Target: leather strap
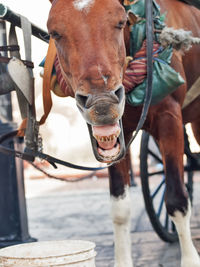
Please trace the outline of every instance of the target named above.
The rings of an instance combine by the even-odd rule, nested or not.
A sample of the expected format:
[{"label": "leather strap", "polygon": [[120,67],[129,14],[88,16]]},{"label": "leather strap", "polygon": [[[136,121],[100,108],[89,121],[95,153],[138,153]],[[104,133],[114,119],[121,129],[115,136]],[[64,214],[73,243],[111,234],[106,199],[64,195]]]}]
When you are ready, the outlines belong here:
[{"label": "leather strap", "polygon": [[44,67],[43,86],[43,98],[44,114],[40,120],[40,125],[44,123],[45,123],[46,120],[49,114],[52,107],[51,89],[51,76],[55,59],[56,57],[56,49],[54,41],[52,38],[50,38],[48,50],[46,58]]},{"label": "leather strap", "polygon": [[32,61],[32,55],[31,57],[32,52],[31,43],[31,37],[32,33],[31,24],[27,18],[21,15],[20,14],[21,25],[23,32],[24,45],[25,51],[25,56],[26,60],[31,61]]},{"label": "leather strap", "polygon": [[[35,102],[34,78],[33,71],[32,69],[28,68],[29,72],[29,84],[28,93],[30,94],[31,104],[27,103],[27,119],[25,136],[25,140],[26,148],[24,149],[30,149],[34,151],[36,151],[38,146],[38,130],[39,132],[38,122],[36,121]],[[32,30],[32,26],[29,20],[25,17],[20,15],[21,27],[22,27],[24,43],[25,53],[26,60],[32,61],[32,49],[31,44]]]},{"label": "leather strap", "polygon": [[48,161],[54,168],[58,168],[57,167],[55,163],[62,165],[66,167],[73,168],[81,170],[94,171],[106,169],[108,167],[112,165],[110,164],[105,167],[87,167],[73,164],[56,158],[38,151],[36,152],[32,150],[26,150],[26,152],[17,151],[13,149],[6,147],[2,145],[3,142],[10,139],[10,138],[14,138],[17,135],[18,131],[13,131],[6,134],[1,135],[0,138],[0,152],[10,156],[18,157],[18,158],[29,161],[33,161],[34,159],[34,157],[40,157],[38,158]]},{"label": "leather strap", "polygon": [[[17,85],[15,85],[15,88],[19,105],[19,107],[22,119],[25,119],[27,116],[27,105],[26,100],[23,94],[20,89],[20,88],[17,87]],[[18,41],[16,32],[15,27],[13,24],[11,24],[9,34],[9,45],[18,45]],[[10,55],[11,57],[15,57],[21,60],[21,56],[19,51],[15,50],[16,51],[10,51]],[[1,56],[0,61],[4,59]],[[9,58],[8,60],[10,60]]]},{"label": "leather strap", "polygon": [[4,46],[0,46],[0,51],[19,51],[20,49],[19,45],[8,45]]},{"label": "leather strap", "polygon": [[[21,60],[24,64],[25,65],[30,68],[34,68],[34,63],[30,61],[25,60]],[[6,57],[0,56],[0,63],[9,63],[9,61],[13,58],[7,57]],[[15,51],[17,50],[13,50],[11,51]]]},{"label": "leather strap", "polygon": [[19,127],[18,128],[17,136],[20,137],[24,137],[25,136],[25,132],[27,125],[27,118],[24,118]]},{"label": "leather strap", "polygon": [[152,90],[153,70],[153,9],[152,0],[146,0],[145,2],[146,22],[146,30],[147,50],[147,85],[146,89],[144,102],[142,112],[135,132],[128,144],[127,146],[127,150],[137,135],[139,131],[143,126],[147,116],[148,111],[150,106],[152,95]]}]

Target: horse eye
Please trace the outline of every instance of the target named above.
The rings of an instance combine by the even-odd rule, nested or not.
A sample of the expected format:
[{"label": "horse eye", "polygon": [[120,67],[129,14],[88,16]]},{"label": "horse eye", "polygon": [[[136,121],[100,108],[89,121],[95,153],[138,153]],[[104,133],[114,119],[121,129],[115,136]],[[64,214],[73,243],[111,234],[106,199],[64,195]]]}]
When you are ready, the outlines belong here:
[{"label": "horse eye", "polygon": [[56,40],[58,40],[62,37],[61,36],[58,32],[54,31],[53,31],[51,32],[50,33],[51,37]]},{"label": "horse eye", "polygon": [[119,21],[119,22],[116,26],[117,29],[123,29],[125,26],[126,22],[124,19],[123,21]]}]

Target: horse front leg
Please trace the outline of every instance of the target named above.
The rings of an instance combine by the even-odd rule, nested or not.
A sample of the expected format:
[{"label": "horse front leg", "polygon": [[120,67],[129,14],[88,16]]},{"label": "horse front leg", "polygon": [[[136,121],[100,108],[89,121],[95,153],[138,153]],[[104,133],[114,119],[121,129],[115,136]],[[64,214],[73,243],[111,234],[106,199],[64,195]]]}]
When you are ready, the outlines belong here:
[{"label": "horse front leg", "polygon": [[110,194],[111,198],[111,215],[113,223],[114,231],[115,255],[115,267],[133,267],[133,264],[131,254],[131,242],[130,233],[131,211],[131,202],[129,189],[130,185],[129,168],[129,156],[127,155],[126,159],[122,160],[121,162],[109,167]]},{"label": "horse front leg", "polygon": [[163,156],[163,160],[165,168],[166,180],[166,188],[165,199],[167,211],[171,219],[175,224],[179,239],[181,251],[181,267],[200,267],[200,261],[199,256],[193,244],[191,236],[190,224],[191,210],[191,206],[187,191],[184,182],[183,158],[184,144],[182,121],[181,117],[175,112],[174,113],[166,112],[162,117],[161,121],[159,125],[160,132],[159,145]]},{"label": "horse front leg", "polygon": [[200,267],[200,261],[199,256],[194,246],[192,241],[190,227],[191,207],[190,201],[188,201],[187,204],[187,208],[183,211],[178,211],[180,210],[175,211],[173,215],[171,216],[170,216],[176,227],[179,238],[180,245],[181,249],[182,258],[181,259],[181,267]]}]

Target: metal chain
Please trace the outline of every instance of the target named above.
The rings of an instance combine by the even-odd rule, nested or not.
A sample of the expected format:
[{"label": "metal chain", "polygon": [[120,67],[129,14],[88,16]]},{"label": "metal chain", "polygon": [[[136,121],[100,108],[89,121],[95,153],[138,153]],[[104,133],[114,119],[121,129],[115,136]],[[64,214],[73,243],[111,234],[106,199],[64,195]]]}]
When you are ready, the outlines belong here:
[{"label": "metal chain", "polygon": [[38,150],[39,152],[43,152],[43,139],[40,133],[38,133],[38,140],[37,144]]}]

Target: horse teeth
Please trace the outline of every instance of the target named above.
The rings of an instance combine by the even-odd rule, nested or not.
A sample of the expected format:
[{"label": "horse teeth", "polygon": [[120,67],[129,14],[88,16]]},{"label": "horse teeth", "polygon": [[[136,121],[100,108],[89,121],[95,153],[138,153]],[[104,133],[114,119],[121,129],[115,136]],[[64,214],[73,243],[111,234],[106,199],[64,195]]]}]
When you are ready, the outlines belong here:
[{"label": "horse teeth", "polygon": [[108,136],[110,137],[107,137],[107,141],[111,141],[112,140],[112,136]]},{"label": "horse teeth", "polygon": [[99,136],[95,135],[94,134],[94,138],[98,141],[99,141]]},{"label": "horse teeth", "polygon": [[115,134],[108,136],[98,136],[96,135],[94,136],[97,141],[102,142],[110,142],[116,139],[118,139],[116,138],[120,135],[117,135],[120,133],[116,133],[118,134]]},{"label": "horse teeth", "polygon": [[120,134],[120,130],[119,130],[116,135],[116,139]]}]

